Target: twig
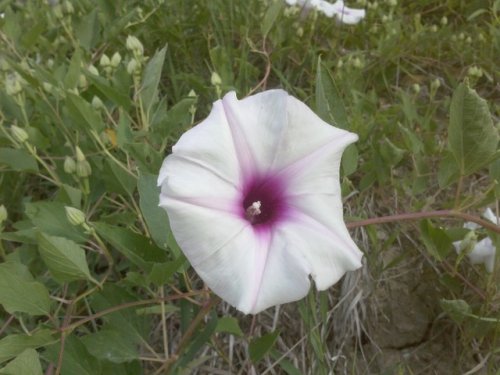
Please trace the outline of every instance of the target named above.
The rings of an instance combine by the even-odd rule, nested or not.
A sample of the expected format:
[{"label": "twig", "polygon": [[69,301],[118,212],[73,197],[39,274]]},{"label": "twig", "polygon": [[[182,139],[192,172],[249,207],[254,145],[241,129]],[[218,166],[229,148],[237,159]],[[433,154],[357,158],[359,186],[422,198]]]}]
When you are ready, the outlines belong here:
[{"label": "twig", "polygon": [[356,228],[369,225],[389,223],[407,220],[413,220],[433,218],[449,218],[460,219],[476,223],[487,229],[499,234],[500,234],[500,227],[490,222],[473,215],[453,210],[439,210],[435,211],[408,213],[378,217],[374,218],[350,222],[346,224],[347,228]]}]

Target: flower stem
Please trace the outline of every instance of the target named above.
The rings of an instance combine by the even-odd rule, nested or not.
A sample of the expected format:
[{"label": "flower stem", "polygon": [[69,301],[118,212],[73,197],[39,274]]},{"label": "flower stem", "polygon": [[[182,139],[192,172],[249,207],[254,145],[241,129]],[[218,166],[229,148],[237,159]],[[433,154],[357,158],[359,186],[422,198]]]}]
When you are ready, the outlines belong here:
[{"label": "flower stem", "polygon": [[453,210],[438,210],[434,211],[426,211],[422,212],[408,213],[385,216],[362,220],[347,223],[347,228],[356,228],[369,225],[389,223],[406,220],[413,220],[435,218],[447,218],[460,219],[478,224],[485,228],[494,232],[500,234],[500,227],[490,222],[473,215]]}]

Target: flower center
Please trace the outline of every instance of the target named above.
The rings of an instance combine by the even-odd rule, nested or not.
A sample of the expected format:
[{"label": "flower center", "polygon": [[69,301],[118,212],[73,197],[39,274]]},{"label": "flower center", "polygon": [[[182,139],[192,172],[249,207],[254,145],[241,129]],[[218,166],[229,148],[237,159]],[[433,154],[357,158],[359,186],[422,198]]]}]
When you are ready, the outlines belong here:
[{"label": "flower center", "polygon": [[272,224],[282,217],[286,210],[286,205],[284,193],[284,183],[282,180],[272,176],[258,177],[251,179],[244,189],[243,194],[242,209],[244,218],[249,221],[252,225]]}]

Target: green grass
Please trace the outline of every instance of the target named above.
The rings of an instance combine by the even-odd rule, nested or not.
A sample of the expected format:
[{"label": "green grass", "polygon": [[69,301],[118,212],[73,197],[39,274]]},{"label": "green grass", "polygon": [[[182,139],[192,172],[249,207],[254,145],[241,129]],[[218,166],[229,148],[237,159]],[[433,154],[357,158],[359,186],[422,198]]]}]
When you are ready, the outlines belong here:
[{"label": "green grass", "polygon": [[[448,142],[451,96],[464,79],[486,100],[497,130],[499,117],[498,64],[500,54],[499,1],[474,0],[367,2],[367,18],[355,26],[342,25],[317,13],[288,9],[284,1],[258,0],[112,1],[48,2],[3,0],[0,4],[0,65],[0,200],[9,215],[0,225],[1,266],[0,275],[0,363],[9,371],[38,374],[162,374],[232,374],[411,374],[498,373],[500,369],[500,326],[499,261],[491,274],[455,254],[450,242],[464,237],[463,221],[444,219],[402,222],[353,229],[351,233],[366,257],[363,268],[346,276],[341,282],[323,293],[312,291],[305,300],[265,311],[254,318],[242,315],[223,302],[214,300],[185,260],[169,231],[165,214],[157,209],[155,179],[162,161],[182,133],[206,117],[218,96],[232,89],[242,98],[251,92],[280,87],[307,103],[326,119],[359,134],[360,140],[346,153],[341,171],[346,221],[408,212],[453,209],[479,216],[488,205],[498,212],[500,164],[494,156],[466,173],[457,166]],[[145,58],[134,72],[126,70],[134,56],[125,43],[130,34],[143,43]],[[71,225],[64,206],[79,208],[86,216],[85,225]],[[114,67],[100,65],[103,54],[111,58],[117,51],[122,60]],[[472,134],[465,134],[474,152],[484,152]],[[478,237],[490,236],[499,245],[499,236],[481,229]],[[212,73],[220,75],[221,85],[211,84]],[[12,131],[14,125],[25,131],[28,138]],[[333,113],[321,111],[325,104],[333,105]]]}]

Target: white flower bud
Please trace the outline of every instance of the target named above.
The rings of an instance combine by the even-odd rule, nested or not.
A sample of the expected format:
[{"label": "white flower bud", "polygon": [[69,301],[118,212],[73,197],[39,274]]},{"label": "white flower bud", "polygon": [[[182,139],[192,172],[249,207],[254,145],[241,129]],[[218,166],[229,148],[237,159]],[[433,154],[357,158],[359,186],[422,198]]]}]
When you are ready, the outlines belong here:
[{"label": "white flower bud", "polygon": [[22,92],[22,89],[21,78],[17,72],[9,74],[8,74],[6,78],[5,85],[6,93],[11,96],[14,96]]},{"label": "white flower bud", "polygon": [[436,91],[441,85],[441,83],[439,79],[438,78],[434,79],[431,83],[431,89],[432,91]]},{"label": "white flower bud", "polygon": [[143,55],[144,51],[144,49],[142,43],[134,36],[130,35],[127,37],[126,44],[126,48],[130,50],[135,54],[139,55]]},{"label": "white flower bud", "polygon": [[430,28],[431,32],[435,32],[434,33],[438,31],[438,26],[436,25],[432,25]]},{"label": "white flower bud", "polygon": [[74,13],[74,9],[73,4],[69,1],[65,1],[64,6],[65,6],[65,10],[67,14],[72,14]]},{"label": "white flower bud", "polygon": [[135,74],[139,72],[140,66],[138,63],[136,59],[131,59],[127,65],[127,72],[131,75]]},{"label": "white flower bud", "polygon": [[88,70],[92,75],[99,76],[99,72],[97,68],[93,65],[92,64],[88,66]]},{"label": "white flower bud", "polygon": [[418,83],[414,83],[413,85],[412,83],[412,90],[417,94],[419,94],[421,90],[421,88],[419,84]]},{"label": "white flower bud", "polygon": [[17,142],[23,143],[27,141],[29,137],[28,133],[23,129],[15,125],[12,125],[10,129],[13,137]]},{"label": "white flower bud", "polygon": [[102,54],[99,62],[101,66],[106,67],[110,65],[111,63],[110,59],[109,58],[106,54]]},{"label": "white flower bud", "polygon": [[96,109],[100,109],[104,108],[104,105],[102,101],[98,96],[94,96],[91,103],[93,108]]},{"label": "white flower bud", "polygon": [[69,174],[73,174],[76,170],[76,163],[74,159],[72,157],[66,156],[64,162],[64,171]]},{"label": "white flower bud", "polygon": [[4,205],[0,205],[0,225],[7,220],[8,216],[7,210],[6,209]]},{"label": "white flower bud", "polygon": [[222,83],[221,77],[214,71],[211,76],[211,84],[214,86],[220,86]]},{"label": "white flower bud", "polygon": [[117,68],[120,63],[122,59],[121,55],[117,52],[115,52],[112,57],[110,63],[112,67]]},{"label": "white flower bud", "polygon": [[79,226],[85,223],[85,214],[80,210],[76,208],[68,206],[65,206],[66,217],[71,224],[75,226]]},{"label": "white flower bud", "polygon": [[448,24],[448,20],[446,16],[443,16],[440,21],[441,25],[443,25],[444,26]]},{"label": "white flower bud", "polygon": [[79,79],[78,86],[82,88],[86,88],[88,85],[86,77],[84,74],[80,74]]},{"label": "white flower bud", "polygon": [[90,176],[92,171],[91,168],[91,167],[87,160],[85,160],[81,161],[77,160],[76,165],[76,173],[78,177],[80,177],[84,178]]},{"label": "white flower bud", "polygon": [[76,157],[77,161],[85,161],[86,159],[85,155],[83,153],[79,147],[77,145],[75,149]]},{"label": "white flower bud", "polygon": [[42,86],[44,90],[48,93],[51,93],[53,88],[53,85],[47,82],[43,82]]}]

